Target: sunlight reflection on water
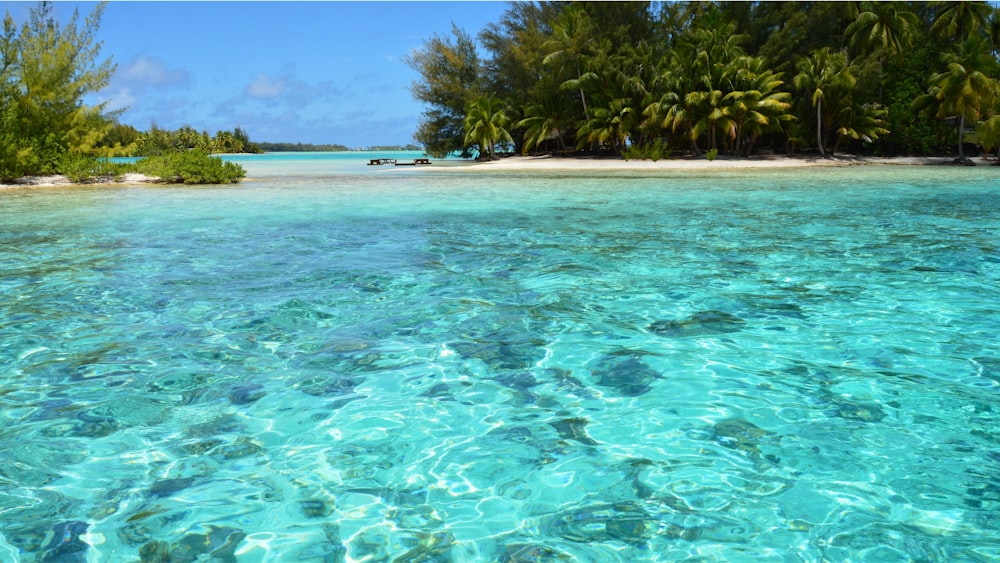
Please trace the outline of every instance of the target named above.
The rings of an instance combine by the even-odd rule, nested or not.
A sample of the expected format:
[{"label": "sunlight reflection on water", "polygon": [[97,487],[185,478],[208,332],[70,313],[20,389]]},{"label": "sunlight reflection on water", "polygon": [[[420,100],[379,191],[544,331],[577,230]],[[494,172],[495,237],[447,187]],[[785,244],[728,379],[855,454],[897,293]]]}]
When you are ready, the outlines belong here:
[{"label": "sunlight reflection on water", "polygon": [[360,160],[306,163],[246,160],[251,179],[241,186],[38,189],[0,193],[0,350],[0,418],[0,558],[26,561],[233,558],[239,561],[440,560],[483,561],[671,561],[697,557],[733,561],[782,560],[794,549],[802,560],[988,560],[1000,551],[1000,464],[998,423],[1000,263],[996,183],[991,171],[899,167],[618,177],[373,171]]}]

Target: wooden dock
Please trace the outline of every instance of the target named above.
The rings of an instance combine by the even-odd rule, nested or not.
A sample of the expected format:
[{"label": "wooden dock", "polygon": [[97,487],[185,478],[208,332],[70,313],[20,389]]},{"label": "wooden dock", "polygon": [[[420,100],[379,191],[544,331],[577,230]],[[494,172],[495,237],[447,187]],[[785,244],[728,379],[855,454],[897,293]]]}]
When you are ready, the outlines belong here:
[{"label": "wooden dock", "polygon": [[368,166],[377,165],[386,165],[390,164],[396,166],[404,166],[427,165],[433,164],[428,158],[416,158],[411,161],[402,161],[398,159],[388,158],[379,158],[375,159],[370,159]]}]

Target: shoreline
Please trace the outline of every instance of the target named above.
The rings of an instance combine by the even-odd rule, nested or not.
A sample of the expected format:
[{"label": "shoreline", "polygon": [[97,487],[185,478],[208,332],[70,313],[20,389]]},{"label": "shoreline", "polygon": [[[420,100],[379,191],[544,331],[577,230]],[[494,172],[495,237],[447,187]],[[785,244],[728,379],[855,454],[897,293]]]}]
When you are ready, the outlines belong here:
[{"label": "shoreline", "polygon": [[[733,171],[760,169],[830,168],[860,166],[955,166],[953,156],[917,157],[890,157],[838,156],[827,158],[812,156],[765,155],[746,158],[721,156],[710,162],[703,156],[697,157],[690,156],[657,160],[625,160],[619,157],[554,156],[550,155],[534,156],[513,155],[490,161],[434,161],[435,166],[405,167],[410,170],[450,172],[495,173],[515,172],[520,173],[540,172],[615,173],[641,172],[646,173]],[[129,172],[118,179],[109,177],[93,181],[74,183],[64,175],[27,176],[8,183],[0,183],[0,189],[48,187],[121,186],[164,183],[157,177]],[[979,157],[970,160],[978,167],[995,165],[997,161]]]},{"label": "shoreline", "polygon": [[[721,156],[710,162],[704,157],[686,157],[654,161],[646,160],[626,160],[614,157],[557,157],[545,155],[541,156],[511,156],[492,161],[446,164],[438,169],[483,172],[500,172],[563,171],[570,172],[593,171],[622,172],[651,171],[694,171],[789,168],[866,166],[953,166],[954,157],[876,157],[838,156],[827,158],[816,156],[794,156],[774,155],[743,158]],[[975,158],[976,166],[989,166],[994,162]]]},{"label": "shoreline", "polygon": [[78,183],[70,181],[68,177],[61,175],[29,176],[20,178],[11,183],[0,183],[0,189],[8,189],[42,187],[102,186],[123,185],[152,184],[161,183],[161,179],[158,177],[135,173],[123,174],[120,180],[112,177],[108,177],[92,181]]}]

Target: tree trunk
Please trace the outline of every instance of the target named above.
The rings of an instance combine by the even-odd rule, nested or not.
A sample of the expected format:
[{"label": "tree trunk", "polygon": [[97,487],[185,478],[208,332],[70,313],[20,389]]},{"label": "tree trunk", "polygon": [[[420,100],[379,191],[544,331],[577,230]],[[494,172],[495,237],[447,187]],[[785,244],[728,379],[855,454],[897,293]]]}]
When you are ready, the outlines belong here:
[{"label": "tree trunk", "polygon": [[817,141],[819,150],[822,157],[826,158],[826,154],[823,147],[822,138],[822,98],[817,99]]},{"label": "tree trunk", "polygon": [[[581,86],[578,88],[581,98],[585,119],[589,119],[589,114],[586,102],[585,94]],[[578,81],[582,78],[580,66],[577,60]]]},{"label": "tree trunk", "polygon": [[958,148],[959,158],[964,160],[963,134],[964,132],[964,112],[960,116],[958,127]]}]

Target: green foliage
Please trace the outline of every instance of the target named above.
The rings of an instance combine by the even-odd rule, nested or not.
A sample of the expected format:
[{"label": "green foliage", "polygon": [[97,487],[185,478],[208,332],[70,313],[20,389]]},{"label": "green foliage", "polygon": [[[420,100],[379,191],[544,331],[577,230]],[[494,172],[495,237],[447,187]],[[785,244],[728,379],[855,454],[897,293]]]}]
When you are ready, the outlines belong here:
[{"label": "green foliage", "polygon": [[958,154],[960,158],[964,157],[964,136],[966,124],[975,125],[979,119],[988,117],[1000,95],[1000,82],[995,77],[998,72],[998,63],[986,38],[972,36],[954,51],[944,53],[941,58],[941,64],[945,65],[945,70],[930,76],[928,92],[914,100],[913,108],[940,119],[957,118],[956,123]]},{"label": "green foliage", "polygon": [[274,142],[258,142],[256,144],[261,151],[268,152],[339,152],[351,150],[347,146],[336,144],[310,144],[296,143]]},{"label": "green foliage", "polygon": [[829,146],[829,133],[837,127],[836,118],[845,109],[850,109],[850,94],[856,86],[856,79],[851,73],[846,52],[832,52],[828,47],[812,52],[808,58],[801,59],[797,65],[799,72],[794,79],[795,86],[810,97],[811,105],[816,108],[816,133],[817,144],[821,155],[826,156],[825,146]]},{"label": "green foliage", "polygon": [[189,125],[185,125],[176,130],[172,131],[160,128],[154,123],[147,132],[139,134],[134,143],[133,151],[128,156],[154,156],[183,151],[198,150],[210,153],[258,153],[262,150],[257,144],[250,141],[246,132],[238,127],[231,131],[218,131],[214,137],[210,137],[207,131],[198,131]]},{"label": "green foliage", "polygon": [[[428,105],[416,139],[435,152],[455,151],[454,139],[463,139],[467,104],[487,91],[505,105],[509,133],[520,152],[563,150],[574,146],[581,150],[613,149],[627,158],[642,158],[661,152],[717,149],[719,153],[748,156],[759,146],[789,151],[811,144],[825,154],[841,150],[920,155],[944,150],[944,122],[985,120],[1000,112],[995,95],[971,82],[972,94],[966,95],[930,76],[951,64],[937,65],[938,52],[964,57],[976,42],[992,45],[992,61],[1000,50],[1000,25],[996,10],[983,2],[764,2],[659,2],[653,11],[647,2],[621,3],[571,2],[513,3],[498,23],[491,24],[478,36],[488,57],[479,62],[469,36],[455,28],[452,39],[433,38],[410,61],[421,76],[412,91]],[[923,94],[932,94],[930,115],[916,111],[911,103]],[[981,73],[994,83],[1000,73],[994,68]]]},{"label": "green foliage", "polygon": [[135,163],[134,170],[145,175],[158,177],[163,181],[168,183],[207,184],[238,183],[246,174],[245,170],[237,164],[225,161],[218,157],[211,156],[202,150],[193,150],[189,151],[165,153],[144,158]]},{"label": "green foliage", "polygon": [[472,40],[465,32],[454,26],[452,32],[453,39],[436,35],[425,43],[423,48],[413,52],[406,60],[407,64],[421,75],[422,80],[414,83],[411,89],[413,96],[431,107],[422,114],[415,136],[431,157],[443,157],[454,152],[462,151],[466,145],[463,123],[466,105],[481,94],[482,67]]},{"label": "green foliage", "polygon": [[985,151],[991,152],[1000,148],[1000,114],[978,124],[976,129],[976,133]]},{"label": "green foliage", "polygon": [[81,183],[110,178],[119,178],[123,175],[134,170],[134,165],[127,163],[115,163],[104,159],[73,153],[67,153],[61,157],[58,167],[60,172],[74,183]]},{"label": "green foliage", "polygon": [[717,158],[718,154],[718,149],[716,148],[712,148],[706,152],[706,158],[709,162],[713,161]]},{"label": "green foliage", "polygon": [[912,46],[913,38],[920,24],[917,15],[909,10],[899,9],[900,3],[888,1],[863,2],[862,10],[854,21],[846,28],[845,33],[852,47],[866,53],[886,53],[896,57]]},{"label": "green foliage", "polygon": [[631,145],[623,151],[623,156],[625,160],[650,160],[654,162],[671,156],[672,152],[670,147],[660,139],[657,139],[652,142],[640,145]]},{"label": "green foliage", "polygon": [[96,37],[105,3],[98,4],[81,24],[77,11],[64,26],[55,20],[51,4],[42,2],[30,11],[28,20],[18,28],[9,14],[5,15],[0,41],[0,134],[0,177],[9,178],[27,175],[56,173],[64,154],[89,152],[110,127],[110,119],[103,114],[104,106],[91,107],[83,103],[84,97],[106,86],[115,68],[110,59],[99,60],[101,44]]},{"label": "green foliage", "polygon": [[488,96],[481,96],[466,104],[466,116],[463,122],[465,133],[464,141],[466,147],[476,145],[481,159],[495,160],[495,145],[500,142],[513,142],[511,135],[506,128],[510,122],[506,114],[503,104],[495,98]]}]

